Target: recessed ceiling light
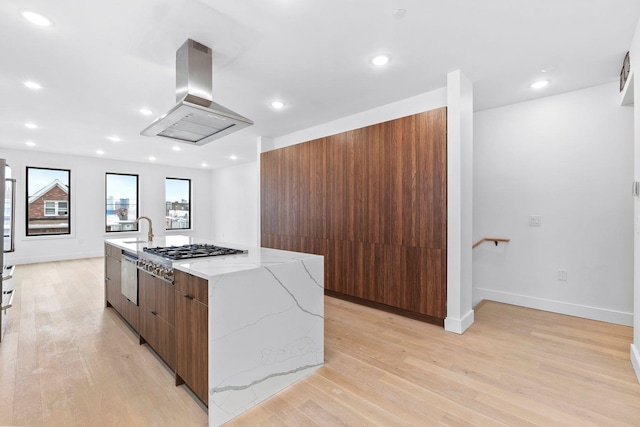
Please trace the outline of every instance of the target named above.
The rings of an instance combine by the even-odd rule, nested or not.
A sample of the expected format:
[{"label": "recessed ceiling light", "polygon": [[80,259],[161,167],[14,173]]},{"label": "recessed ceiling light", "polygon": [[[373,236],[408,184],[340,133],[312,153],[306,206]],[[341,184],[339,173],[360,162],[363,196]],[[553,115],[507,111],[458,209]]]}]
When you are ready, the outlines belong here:
[{"label": "recessed ceiling light", "polygon": [[104,151],[99,149],[100,150],[96,150],[96,153],[100,155],[103,155],[104,153]]},{"label": "recessed ceiling light", "polygon": [[148,109],[144,108],[143,108],[139,110],[140,113],[146,116],[148,116],[152,114],[152,111]]},{"label": "recessed ceiling light", "polygon": [[235,155],[231,155],[228,157],[232,160],[236,160],[239,158]]},{"label": "recessed ceiling light", "polygon": [[155,161],[156,159],[157,158],[153,156],[150,156],[147,158],[151,161]]},{"label": "recessed ceiling light", "polygon": [[32,81],[26,81],[22,83],[24,84],[24,86],[30,89],[37,90],[42,88],[42,86],[36,82]]},{"label": "recessed ceiling light", "polygon": [[177,151],[176,152],[181,150],[181,148],[177,146],[174,146],[172,147],[173,151]]},{"label": "recessed ceiling light", "polygon": [[207,167],[207,163],[203,162],[202,164],[201,162],[201,167]]},{"label": "recessed ceiling light", "polygon": [[113,136],[108,136],[107,139],[111,140],[113,142],[120,142],[121,140],[118,136],[112,135]]},{"label": "recessed ceiling light", "polygon": [[270,103],[270,104],[273,108],[278,109],[282,109],[286,105],[283,101],[277,100],[275,100]]},{"label": "recessed ceiling light", "polygon": [[376,56],[371,59],[371,63],[376,66],[381,66],[385,65],[390,61],[390,57],[386,55],[380,55]]},{"label": "recessed ceiling light", "polygon": [[29,128],[30,129],[35,129],[39,127],[34,123],[30,122],[26,122],[28,123],[25,123],[25,127]]},{"label": "recessed ceiling light", "polygon": [[529,85],[530,88],[535,89],[540,89],[548,85],[551,82],[548,80],[539,80]]},{"label": "recessed ceiling light", "polygon": [[25,144],[28,146],[32,147],[36,145],[36,143],[32,141],[27,141]]},{"label": "recessed ceiling light", "polygon": [[21,14],[23,18],[32,23],[36,25],[41,26],[47,27],[52,25],[52,21],[44,16],[40,14],[30,11],[22,11]]}]

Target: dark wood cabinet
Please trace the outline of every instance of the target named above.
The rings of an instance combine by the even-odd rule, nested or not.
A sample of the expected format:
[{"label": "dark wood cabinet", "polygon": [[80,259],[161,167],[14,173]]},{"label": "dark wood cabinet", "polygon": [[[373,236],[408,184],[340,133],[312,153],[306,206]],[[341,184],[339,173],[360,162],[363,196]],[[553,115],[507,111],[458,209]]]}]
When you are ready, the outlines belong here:
[{"label": "dark wood cabinet", "polygon": [[121,251],[111,245],[105,244],[105,307],[113,306],[118,312],[120,307],[121,295]]},{"label": "dark wood cabinet", "polygon": [[139,326],[138,306],[134,303],[128,300],[121,292],[122,250],[109,244],[105,244],[105,303],[106,307],[112,306],[129,324],[137,333]]},{"label": "dark wood cabinet", "polygon": [[175,289],[173,284],[152,275],[141,270],[138,275],[139,297],[139,331],[141,344],[146,343],[166,362],[169,367],[175,371],[176,367],[175,314]]},{"label": "dark wood cabinet", "polygon": [[105,242],[104,249],[105,255],[104,259],[105,265],[105,307],[111,307],[120,314],[125,321],[137,332],[139,327],[138,310],[138,306],[127,299],[122,293],[121,287],[122,279],[122,250]]},{"label": "dark wood cabinet", "polygon": [[446,107],[390,121],[267,152],[261,154],[261,245],[265,247],[313,253],[325,256],[325,288],[329,294],[365,303],[370,302],[381,308],[396,309],[407,315],[440,324],[446,316],[447,145]]},{"label": "dark wood cabinet", "polygon": [[208,404],[208,281],[180,271],[176,270],[174,283],[168,282],[144,271],[138,271],[138,306],[123,296],[121,292],[121,266],[122,250],[105,243],[105,306],[114,308],[140,336],[140,344],[148,344],[167,364],[176,374],[176,385],[186,384],[204,404]]},{"label": "dark wood cabinet", "polygon": [[129,300],[121,294],[121,310],[118,311],[122,316],[137,333],[139,329],[139,308],[136,304]]},{"label": "dark wood cabinet", "polygon": [[186,383],[205,405],[208,405],[208,281],[180,271],[175,271],[176,342],[177,346],[177,355],[176,384]]}]

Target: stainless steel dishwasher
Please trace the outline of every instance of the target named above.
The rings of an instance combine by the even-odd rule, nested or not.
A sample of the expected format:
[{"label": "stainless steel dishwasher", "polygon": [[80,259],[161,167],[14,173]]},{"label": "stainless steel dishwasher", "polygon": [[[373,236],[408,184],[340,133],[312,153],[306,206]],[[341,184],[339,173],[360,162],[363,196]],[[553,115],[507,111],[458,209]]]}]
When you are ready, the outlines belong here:
[{"label": "stainless steel dishwasher", "polygon": [[129,300],[138,306],[138,276],[137,262],[138,258],[137,256],[123,251],[121,267],[121,293]]}]

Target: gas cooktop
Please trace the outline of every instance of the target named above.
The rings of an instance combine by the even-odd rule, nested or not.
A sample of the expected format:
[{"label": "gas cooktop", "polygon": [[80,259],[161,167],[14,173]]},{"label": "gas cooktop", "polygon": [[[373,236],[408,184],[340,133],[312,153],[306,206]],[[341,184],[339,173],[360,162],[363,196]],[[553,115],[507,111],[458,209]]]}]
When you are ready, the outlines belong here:
[{"label": "gas cooktop", "polygon": [[226,255],[240,254],[247,253],[247,250],[242,250],[218,246],[211,244],[186,244],[188,245],[149,248],[145,247],[142,251],[173,260],[182,260],[203,257],[208,257]]}]

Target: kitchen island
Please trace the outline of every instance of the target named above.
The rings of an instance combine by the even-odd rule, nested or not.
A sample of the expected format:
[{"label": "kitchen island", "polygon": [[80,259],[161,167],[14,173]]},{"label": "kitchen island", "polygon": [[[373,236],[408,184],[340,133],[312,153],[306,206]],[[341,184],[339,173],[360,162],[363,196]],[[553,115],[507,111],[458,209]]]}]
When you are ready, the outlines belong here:
[{"label": "kitchen island", "polygon": [[[162,310],[151,309],[148,316],[144,307],[147,272],[140,270],[140,308],[138,318],[134,322],[132,313],[122,317],[136,330],[139,323],[141,342],[148,342],[176,373],[176,383],[185,382],[209,407],[209,426],[218,426],[242,413],[277,392],[314,372],[324,361],[324,260],[321,256],[263,248],[252,248],[222,244],[249,251],[244,254],[199,258],[171,262],[175,275],[175,284],[165,280],[160,285],[164,295],[170,295]],[[117,256],[117,251],[142,256],[148,243],[129,239],[106,239],[106,282],[107,305],[116,306],[108,300],[114,294],[113,281],[109,276],[109,256]],[[157,247],[212,242],[185,236],[156,237],[152,245]],[[167,339],[156,338],[156,333],[145,333],[144,328],[155,321]],[[202,386],[205,393],[196,392]]]}]

